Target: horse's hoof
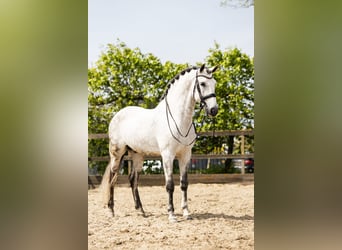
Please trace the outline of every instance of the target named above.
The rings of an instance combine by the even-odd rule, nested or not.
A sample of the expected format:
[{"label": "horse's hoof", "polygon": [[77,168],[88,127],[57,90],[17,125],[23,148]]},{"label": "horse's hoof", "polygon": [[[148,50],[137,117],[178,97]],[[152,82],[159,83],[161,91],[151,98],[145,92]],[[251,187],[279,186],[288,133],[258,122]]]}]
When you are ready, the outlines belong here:
[{"label": "horse's hoof", "polygon": [[169,218],[169,222],[172,223],[177,223],[178,222],[176,217],[174,216],[170,216]]},{"label": "horse's hoof", "polygon": [[183,216],[185,220],[193,220],[192,216],[188,215],[184,216]]},{"label": "horse's hoof", "polygon": [[106,211],[107,217],[111,218],[115,217],[114,210],[107,209],[107,213]]}]

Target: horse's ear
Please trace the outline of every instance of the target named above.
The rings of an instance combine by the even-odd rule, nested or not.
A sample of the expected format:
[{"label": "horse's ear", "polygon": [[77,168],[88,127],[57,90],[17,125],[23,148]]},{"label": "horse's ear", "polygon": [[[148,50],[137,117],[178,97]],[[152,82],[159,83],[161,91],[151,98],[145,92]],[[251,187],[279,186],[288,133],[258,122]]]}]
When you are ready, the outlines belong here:
[{"label": "horse's ear", "polygon": [[214,73],[218,68],[218,66],[215,66],[209,69],[211,73]]},{"label": "horse's ear", "polygon": [[204,69],[205,67],[205,64],[203,64],[200,68],[200,72],[201,74]]}]

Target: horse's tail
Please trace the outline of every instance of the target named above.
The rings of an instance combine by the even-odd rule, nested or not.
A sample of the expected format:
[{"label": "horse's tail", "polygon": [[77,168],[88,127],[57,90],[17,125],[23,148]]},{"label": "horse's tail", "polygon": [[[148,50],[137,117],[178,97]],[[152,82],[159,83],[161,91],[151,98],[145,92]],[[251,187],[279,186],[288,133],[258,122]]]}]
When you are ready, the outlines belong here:
[{"label": "horse's tail", "polygon": [[102,183],[101,181],[100,189],[103,196],[103,200],[104,206],[107,206],[110,198],[110,187],[111,185],[110,180],[110,176],[111,168],[109,163],[108,166],[107,166],[104,174],[102,178]]},{"label": "horse's tail", "polygon": [[118,148],[116,144],[110,143],[109,146],[109,151],[110,159],[105,171],[104,175],[103,175],[101,184],[100,186],[100,190],[103,196],[103,199],[104,205],[110,207],[112,210],[114,204],[113,197],[113,189],[118,177],[118,173],[123,156],[126,150],[126,147],[124,147]]}]

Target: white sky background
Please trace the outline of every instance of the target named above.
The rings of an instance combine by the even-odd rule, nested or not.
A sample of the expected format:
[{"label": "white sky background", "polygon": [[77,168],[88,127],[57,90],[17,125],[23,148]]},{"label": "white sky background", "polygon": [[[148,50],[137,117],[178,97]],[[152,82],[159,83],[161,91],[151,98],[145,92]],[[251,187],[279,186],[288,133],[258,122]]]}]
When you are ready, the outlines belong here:
[{"label": "white sky background", "polygon": [[151,53],[162,60],[162,62],[169,61],[176,63],[191,63],[202,62],[208,54],[208,50],[214,46],[214,41],[218,42],[222,49],[237,47],[250,56],[254,57],[254,7],[242,8],[220,7],[220,0],[122,0],[88,0],[88,66],[93,66],[108,43],[116,43],[118,38],[130,48],[139,47],[143,53]]}]

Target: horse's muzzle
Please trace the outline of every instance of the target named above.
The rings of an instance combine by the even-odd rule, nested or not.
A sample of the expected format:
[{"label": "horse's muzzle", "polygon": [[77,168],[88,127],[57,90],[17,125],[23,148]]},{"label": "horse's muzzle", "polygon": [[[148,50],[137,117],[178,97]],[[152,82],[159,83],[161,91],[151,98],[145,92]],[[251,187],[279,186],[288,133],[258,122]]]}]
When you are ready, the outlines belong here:
[{"label": "horse's muzzle", "polygon": [[209,115],[214,116],[216,116],[218,112],[218,107],[216,106],[214,107],[212,107],[209,111],[209,113],[208,111]]}]

